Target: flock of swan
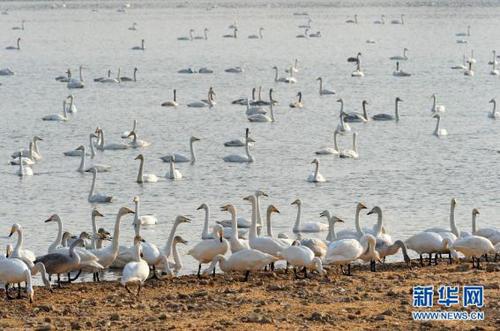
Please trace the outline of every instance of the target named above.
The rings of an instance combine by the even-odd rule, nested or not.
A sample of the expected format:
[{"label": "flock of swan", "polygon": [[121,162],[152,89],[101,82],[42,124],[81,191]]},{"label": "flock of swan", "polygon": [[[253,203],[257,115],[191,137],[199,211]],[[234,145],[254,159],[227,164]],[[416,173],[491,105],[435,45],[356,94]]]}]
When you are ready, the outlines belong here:
[{"label": "flock of swan", "polygon": [[[429,263],[437,263],[442,254],[449,254],[450,261],[462,257],[471,258],[474,267],[480,268],[480,259],[496,258],[500,251],[500,228],[477,226],[478,209],[473,209],[471,232],[460,231],[455,222],[456,199],[451,200],[449,227],[425,229],[406,239],[394,238],[390,233],[390,224],[385,224],[381,206],[373,206],[366,215],[376,215],[378,221],[371,227],[362,227],[360,218],[367,205],[360,202],[356,205],[353,226],[337,231],[336,227],[349,222],[325,209],[319,216],[327,221],[302,222],[302,200],[297,198],[290,204],[297,207],[297,215],[290,236],[285,233],[273,234],[272,215],[281,211],[274,205],[269,205],[262,216],[260,200],[269,195],[259,190],[243,199],[252,209],[250,220],[238,216],[236,204],[224,204],[219,209],[229,214],[231,220],[219,220],[211,225],[210,208],[205,202],[197,208],[204,212],[204,226],[200,237],[194,241],[187,254],[198,262],[198,276],[215,274],[217,264],[223,272],[237,271],[243,272],[247,281],[250,273],[266,269],[274,270],[276,262],[286,263],[286,270],[292,267],[296,277],[308,277],[308,272],[327,275],[325,266],[336,265],[346,275],[351,275],[351,263],[369,263],[371,271],[376,271],[376,263],[384,263],[386,257],[401,253],[404,261],[411,266],[409,250],[418,254],[422,266],[424,253],[428,255]],[[183,176],[176,163],[196,164],[197,156],[194,145],[202,139],[192,135],[188,140],[189,154],[171,152],[160,159],[169,165],[164,176],[145,172],[147,158],[142,151],[152,143],[141,138],[139,121],[134,119],[132,129],[125,131],[111,143],[105,137],[104,128],[98,126],[88,134],[88,142],[63,153],[68,157],[79,158],[79,166],[75,161],[75,171],[93,175],[87,200],[93,206],[90,217],[92,230],[75,236],[66,231],[62,219],[55,213],[44,222],[57,225],[56,237],[45,252],[34,252],[25,247],[23,226],[17,223],[12,225],[9,237],[16,236],[17,242],[8,244],[5,255],[0,255],[0,282],[4,284],[7,298],[11,298],[9,285],[25,283],[28,296],[32,302],[34,295],[32,276],[40,273],[45,286],[51,288],[52,277],[57,277],[57,284],[60,288],[64,277],[69,284],[82,273],[92,273],[94,281],[99,281],[103,273],[110,268],[122,269],[120,283],[131,293],[131,285],[137,285],[137,296],[146,281],[151,277],[162,278],[176,276],[183,268],[182,258],[177,249],[177,244],[190,245],[187,240],[176,234],[177,228],[191,222],[191,216],[179,215],[174,219],[164,247],[158,247],[141,232],[142,226],[158,224],[157,217],[140,213],[140,198],[136,195],[132,200],[134,208],[123,206],[118,210],[113,231],[109,232],[102,228],[98,229],[96,219],[104,217],[96,205],[114,203],[114,197],[97,189],[97,177],[113,170],[111,166],[95,162],[96,157],[106,151],[137,150],[135,160],[139,161],[136,180],[138,184],[158,183],[162,178],[169,180],[182,180]],[[333,132],[333,144],[319,148],[311,158],[312,171],[303,179],[314,184],[328,181],[320,172],[320,159],[330,155],[345,159],[360,159],[357,144],[359,132],[354,130],[355,126],[377,121],[400,121],[400,104],[404,102],[400,97],[394,97],[394,112],[369,115],[367,99],[362,101],[361,112],[345,112],[343,98],[338,98],[335,90],[325,88],[323,77],[316,77],[319,84],[319,97],[334,97],[339,106],[338,121]],[[255,123],[273,123],[280,122],[273,109],[278,103],[270,87],[267,100],[262,99],[262,87],[254,87],[250,96],[234,100],[232,104],[242,106],[242,116]],[[77,90],[89,87],[83,75],[84,66],[78,66],[78,77],[74,77],[70,68],[55,80],[65,84],[71,93],[63,100],[62,112],[44,116],[40,119],[47,122],[68,122],[77,111]],[[35,135],[27,147],[12,152],[9,163],[17,168],[14,174],[22,178],[35,175],[36,163],[44,161],[39,145],[44,139]],[[224,142],[225,147],[244,147],[244,153],[228,154],[220,158],[225,162],[240,163],[257,162],[250,150],[258,143],[247,127],[242,139],[237,138]],[[173,99],[162,102],[161,107],[215,108],[217,104],[215,88],[209,87],[205,99],[187,102],[177,99],[177,89],[173,89]],[[297,84],[300,74],[299,60],[295,60],[282,74],[277,66],[272,67],[275,79],[268,79],[275,84]],[[93,79],[94,84],[108,83],[113,84],[136,83],[139,69],[134,66],[132,77],[122,76],[119,67],[115,79],[110,68],[103,77]],[[433,93],[429,111],[437,122],[433,134],[439,138],[449,134],[440,124],[445,108]],[[120,230],[123,218],[133,217],[134,237],[132,242],[121,241]],[[397,64],[393,77],[412,77],[401,68],[401,63],[410,59],[409,50],[405,47],[402,54],[390,57]],[[204,28],[200,36],[191,28],[186,35],[176,38],[181,41],[209,40],[209,28]],[[296,38],[321,38],[321,31],[312,32],[312,18],[298,27],[305,31]],[[362,53],[346,60],[356,66],[351,77],[362,79],[365,75],[361,65]],[[476,62],[472,52],[463,64],[453,69],[462,69],[466,76],[474,76],[472,65]],[[298,90],[295,99],[289,102],[289,108],[299,110],[305,107],[306,97]],[[204,67],[199,69],[187,68],[177,72],[185,74],[210,74],[214,71]],[[236,39],[240,30],[236,21],[222,37]],[[352,146],[340,149],[337,136],[352,137]],[[261,26],[256,33],[248,35],[247,39],[263,39],[265,30]],[[499,118],[495,99],[491,99],[493,109],[487,116],[493,119]],[[496,53],[493,52],[491,75],[498,75]],[[16,46],[8,46],[5,50],[22,51],[21,38],[17,38]],[[1,76],[15,76],[15,71],[9,68],[0,69]],[[140,45],[132,47],[132,51],[146,51],[145,40],[141,39]],[[239,74],[245,70],[240,67],[230,67],[225,72]],[[404,14],[389,23],[405,25]],[[358,16],[354,15],[346,24],[359,24]],[[24,20],[12,30],[25,31]],[[310,235],[311,233],[326,233],[325,240]],[[466,33],[458,33],[457,37],[470,37],[470,26]],[[137,31],[139,25],[134,23],[127,30]],[[373,24],[386,24],[384,16]],[[23,295],[19,284],[17,296]]]}]

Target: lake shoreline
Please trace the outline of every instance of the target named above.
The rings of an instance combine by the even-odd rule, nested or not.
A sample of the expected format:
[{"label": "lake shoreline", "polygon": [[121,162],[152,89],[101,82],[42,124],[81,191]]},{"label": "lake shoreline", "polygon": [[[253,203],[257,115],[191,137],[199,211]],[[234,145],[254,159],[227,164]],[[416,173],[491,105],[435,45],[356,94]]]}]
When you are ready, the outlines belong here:
[{"label": "lake shoreline", "polygon": [[[342,328],[371,329],[378,328],[387,329],[432,328],[459,329],[481,327],[487,330],[499,329],[500,321],[500,302],[492,298],[500,298],[500,262],[483,263],[482,270],[472,270],[470,263],[450,264],[443,261],[439,265],[420,267],[414,259],[412,270],[402,263],[394,263],[378,266],[377,273],[370,272],[368,266],[353,266],[352,276],[341,275],[336,267],[329,268],[327,279],[314,274],[307,279],[295,279],[292,271],[287,274],[281,269],[274,272],[252,273],[248,282],[244,282],[242,273],[217,274],[215,278],[190,275],[164,280],[148,280],[139,297],[130,294],[116,281],[64,284],[62,290],[55,287],[53,293],[42,287],[35,287],[35,302],[30,305],[27,299],[7,301],[0,300],[0,329],[29,329],[42,330],[65,329],[148,329],[156,330],[171,329],[234,329],[251,328],[259,330],[280,328],[285,329],[323,329]],[[480,322],[415,322],[411,319],[412,305],[411,287],[418,285],[475,285],[485,285],[485,320]],[[435,304],[432,310],[466,310],[460,306],[445,308]]]}]

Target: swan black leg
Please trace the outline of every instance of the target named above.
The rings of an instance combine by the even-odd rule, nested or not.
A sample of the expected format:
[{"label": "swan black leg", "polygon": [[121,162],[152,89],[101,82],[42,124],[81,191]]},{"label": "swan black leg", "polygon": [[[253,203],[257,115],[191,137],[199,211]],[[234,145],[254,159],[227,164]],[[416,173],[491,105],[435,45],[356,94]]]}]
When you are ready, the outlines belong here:
[{"label": "swan black leg", "polygon": [[18,285],[18,294],[17,299],[21,299],[22,298],[21,289],[21,283],[16,284]]},{"label": "swan black leg", "polygon": [[494,261],[496,262],[499,255],[499,253],[495,253]]},{"label": "swan black leg", "polygon": [[271,271],[274,271],[275,269],[274,261],[273,263],[272,261],[270,265]]},{"label": "swan black leg", "polygon": [[429,265],[428,263],[429,267],[432,263],[432,253],[429,253]]},{"label": "swan black leg", "polygon": [[480,257],[475,259],[477,260],[477,269],[481,269],[480,264]]},{"label": "swan black leg", "polygon": [[288,260],[286,263],[285,274],[289,273],[288,272],[288,269],[289,265]]},{"label": "swan black leg", "polygon": [[267,272],[268,270],[268,266],[266,266],[268,265],[264,266],[264,271]]},{"label": "swan black leg", "polygon": [[438,257],[436,253],[434,259],[434,264],[437,265],[438,263]]},{"label": "swan black leg", "polygon": [[248,281],[249,276],[250,272],[248,269],[245,274],[244,282],[245,280],[245,282]]},{"label": "swan black leg", "polygon": [[57,280],[59,289],[60,288],[63,287],[61,285],[60,274],[57,274]]},{"label": "swan black leg", "polygon": [[198,272],[197,275],[199,279],[201,276],[201,264],[199,264]]},{"label": "swan black leg", "polygon": [[142,284],[140,283],[139,282],[137,293],[136,295],[139,296],[140,292],[142,288]]},{"label": "swan black leg", "polygon": [[8,288],[9,290],[9,285],[7,282],[5,285],[5,291],[7,300],[10,300],[15,299],[9,295],[9,293]]},{"label": "swan black leg", "polygon": [[308,278],[307,270],[305,266],[303,270],[304,274],[304,278]]},{"label": "swan black leg", "polygon": [[486,262],[488,262],[488,254],[485,254],[483,255]]},{"label": "swan black leg", "polygon": [[297,270],[296,272],[296,267],[293,267],[293,268],[295,279],[298,279]]},{"label": "swan black leg", "polygon": [[422,268],[423,266],[423,257],[421,253],[420,255],[420,264]]},{"label": "swan black leg", "polygon": [[451,253],[452,252],[448,253],[449,264],[452,264],[452,258]]},{"label": "swan black leg", "polygon": [[352,265],[348,264],[348,268],[347,275],[349,276],[353,275],[351,273],[351,266]]},{"label": "swan black leg", "polygon": [[472,257],[472,264],[473,270],[476,266],[475,263],[475,259],[476,258]]},{"label": "swan black leg", "polygon": [[127,285],[126,283],[125,288],[128,292],[128,293],[132,294],[131,290],[130,290]]},{"label": "swan black leg", "polygon": [[212,274],[213,274],[213,277],[217,276],[216,275],[216,270],[215,266],[214,266]]}]

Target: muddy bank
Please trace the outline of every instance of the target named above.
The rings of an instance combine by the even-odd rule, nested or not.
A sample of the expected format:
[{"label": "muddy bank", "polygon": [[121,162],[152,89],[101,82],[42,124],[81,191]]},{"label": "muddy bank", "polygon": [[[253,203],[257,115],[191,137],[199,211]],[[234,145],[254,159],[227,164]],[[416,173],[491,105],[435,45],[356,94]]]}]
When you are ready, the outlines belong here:
[{"label": "muddy bank", "polygon": [[[248,282],[242,282],[242,274],[219,274],[214,278],[210,277],[199,279],[194,276],[184,276],[164,281],[148,280],[139,298],[129,294],[115,282],[66,284],[64,289],[55,288],[53,293],[39,287],[35,288],[35,301],[31,306],[27,300],[0,301],[0,329],[25,328],[40,330],[63,329],[146,329],[155,330],[178,329],[248,329],[263,330],[280,328],[285,329],[332,329],[336,328],[397,330],[442,328],[446,329],[467,330],[479,327],[489,330],[500,330],[500,263],[485,263],[482,270],[471,270],[468,263],[461,264],[415,267],[411,270],[401,264],[393,264],[379,267],[379,272],[373,273],[366,267],[355,266],[351,277],[340,275],[337,269],[330,268],[327,279],[314,274],[308,279],[294,279],[293,273],[284,274],[283,270],[253,274]],[[414,322],[411,317],[412,305],[411,289],[415,285],[432,285],[437,286],[442,285],[460,285],[479,284],[485,286],[485,320],[480,322]],[[459,306],[449,310],[464,310]],[[439,310],[439,305],[432,310]]]}]

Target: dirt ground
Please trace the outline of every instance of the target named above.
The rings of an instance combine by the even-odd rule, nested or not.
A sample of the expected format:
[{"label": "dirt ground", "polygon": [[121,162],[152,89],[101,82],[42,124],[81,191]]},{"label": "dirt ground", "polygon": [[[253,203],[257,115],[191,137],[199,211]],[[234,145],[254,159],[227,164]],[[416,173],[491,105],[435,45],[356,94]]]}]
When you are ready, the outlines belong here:
[{"label": "dirt ground", "polygon": [[[62,289],[54,288],[53,294],[44,288],[35,287],[35,301],[31,305],[27,299],[7,301],[0,299],[0,329],[30,329],[39,330],[72,329],[78,330],[99,329],[162,330],[178,329],[199,330],[203,329],[232,330],[252,329],[259,330],[285,329],[289,330],[318,329],[358,329],[405,330],[411,329],[500,330],[500,262],[484,264],[482,270],[472,270],[470,263],[452,264],[441,263],[437,266],[418,267],[413,260],[414,267],[410,270],[403,264],[381,265],[374,274],[365,266],[353,267],[352,276],[340,275],[337,269],[330,269],[326,278],[311,274],[309,279],[295,279],[292,272],[285,274],[283,270],[251,274],[249,282],[243,282],[241,274],[219,274],[199,279],[195,276],[184,276],[167,280],[148,280],[139,298],[130,294],[116,282],[66,284]],[[412,287],[416,285],[474,285],[485,285],[485,321],[414,322],[411,317],[412,307]],[[460,305],[451,310],[464,310]],[[434,306],[433,310],[440,310],[441,306]]]}]

